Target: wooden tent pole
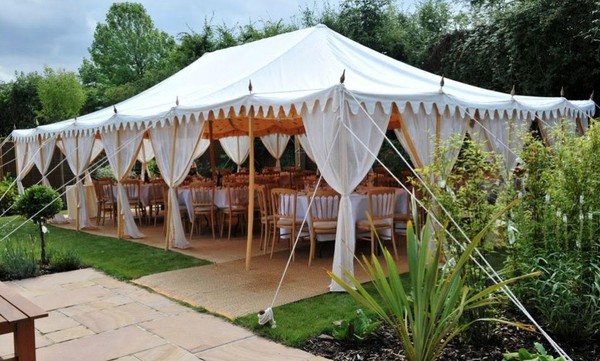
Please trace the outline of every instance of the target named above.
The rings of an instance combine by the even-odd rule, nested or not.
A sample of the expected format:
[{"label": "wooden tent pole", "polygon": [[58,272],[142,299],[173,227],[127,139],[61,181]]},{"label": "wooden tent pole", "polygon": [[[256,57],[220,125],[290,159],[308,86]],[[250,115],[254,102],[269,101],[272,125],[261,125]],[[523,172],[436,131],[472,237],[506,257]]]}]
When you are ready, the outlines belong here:
[{"label": "wooden tent pole", "polygon": [[398,114],[398,120],[400,124],[400,129],[408,145],[409,149],[413,156],[415,161],[415,164],[416,168],[423,168],[423,164],[417,151],[415,146],[406,129],[406,125],[401,114],[399,112]]},{"label": "wooden tent pole", "polygon": [[76,135],[76,147],[75,145],[76,153],[76,164],[77,168],[76,181],[75,185],[76,205],[77,212],[76,213],[76,230],[79,231],[80,229],[80,196],[78,191],[79,175],[79,135]]},{"label": "wooden tent pole", "polygon": [[538,128],[542,137],[542,139],[545,145],[549,146],[551,145],[548,138],[546,131],[542,123],[543,123],[543,121],[540,117],[536,116],[534,118],[538,125]]},{"label": "wooden tent pole", "polygon": [[121,132],[119,128],[116,131],[116,138],[117,151],[115,154],[116,163],[117,167],[117,180],[118,184],[117,197],[117,224],[118,238],[124,238],[124,233],[123,229],[124,225],[124,215],[123,217],[124,210],[124,206],[121,201],[119,189],[121,186],[120,184],[122,180],[121,171],[121,165],[118,156],[119,151],[117,150],[121,148]]},{"label": "wooden tent pole", "polygon": [[209,130],[209,146],[210,162],[212,174],[212,178],[216,186],[216,183],[218,179],[218,175],[216,165],[215,149],[214,143],[213,124],[213,120],[209,118],[208,122]]},{"label": "wooden tent pole", "polygon": [[436,105],[435,112],[436,110],[436,134],[435,138],[436,144],[436,148],[440,149],[439,148],[441,144],[441,114],[439,110]]},{"label": "wooden tent pole", "polygon": [[249,173],[248,206],[248,215],[247,219],[248,223],[247,228],[247,243],[245,267],[247,271],[250,270],[250,266],[252,254],[253,231],[254,215],[254,193],[255,173],[254,156],[255,158],[254,149],[254,131],[253,127],[254,117],[254,108],[251,106],[249,113],[249,120],[248,133],[250,145],[249,152]]}]

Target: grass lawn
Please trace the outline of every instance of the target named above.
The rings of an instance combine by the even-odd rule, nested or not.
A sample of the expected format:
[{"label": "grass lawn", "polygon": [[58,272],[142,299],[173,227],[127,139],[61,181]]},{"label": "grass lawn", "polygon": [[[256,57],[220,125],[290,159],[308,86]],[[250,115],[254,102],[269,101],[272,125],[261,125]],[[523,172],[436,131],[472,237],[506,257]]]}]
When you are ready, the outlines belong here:
[{"label": "grass lawn", "polygon": [[[310,337],[324,333],[329,333],[333,328],[333,321],[353,318],[356,310],[362,308],[367,315],[372,315],[346,293],[329,293],[273,308],[274,317],[278,327],[261,326],[257,323],[257,314],[252,314],[235,319],[235,323],[242,325],[258,334],[288,345],[296,347]],[[374,288],[370,282],[364,286],[374,294]],[[407,273],[402,279],[407,286]]]},{"label": "grass lawn", "polygon": [[[298,347],[308,338],[324,333],[330,333],[333,328],[333,321],[353,318],[356,310],[362,308],[368,316],[373,319],[377,318],[358,303],[346,293],[330,293],[273,308],[274,317],[278,327],[274,328],[259,325],[256,313],[237,318],[234,323],[240,324],[258,334],[293,347]],[[501,253],[490,253],[487,258],[491,265],[498,270],[502,268],[506,255]],[[363,285],[376,299],[380,299],[373,286],[370,282]],[[407,272],[400,277],[406,289],[410,288]]]},{"label": "grass lawn", "polygon": [[[92,235],[82,232],[49,226],[49,232],[45,237],[47,244],[47,251],[53,249],[69,249],[74,251],[80,258],[83,264],[100,270],[120,280],[130,280],[146,275],[172,270],[209,264],[211,262],[182,254],[116,238]],[[39,239],[37,227],[32,222],[28,222],[9,237],[10,240],[29,240],[32,234],[35,238],[36,254],[39,258]],[[24,218],[18,217],[2,217],[0,221],[0,239],[23,223]]]}]

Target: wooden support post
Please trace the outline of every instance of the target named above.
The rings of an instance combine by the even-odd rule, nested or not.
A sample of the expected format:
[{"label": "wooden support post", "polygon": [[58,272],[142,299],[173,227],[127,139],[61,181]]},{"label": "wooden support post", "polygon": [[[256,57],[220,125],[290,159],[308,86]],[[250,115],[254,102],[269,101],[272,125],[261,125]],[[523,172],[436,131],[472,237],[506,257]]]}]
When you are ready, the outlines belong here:
[{"label": "wooden support post", "polygon": [[254,131],[253,127],[254,117],[254,108],[251,106],[248,118],[249,123],[248,128],[248,133],[250,145],[249,152],[249,184],[248,193],[249,191],[248,200],[248,215],[247,219],[248,223],[247,228],[247,240],[246,259],[245,266],[246,270],[250,270],[250,266],[252,254],[254,211],[254,189],[255,173],[254,156],[255,158],[254,149]]},{"label": "wooden support post", "polygon": [[215,144],[214,136],[213,131],[213,119],[209,119],[208,121],[209,131],[209,146],[210,162],[212,174],[212,178],[216,186],[216,183],[218,179],[218,172],[216,167]]},{"label": "wooden support post", "polygon": [[75,189],[76,201],[76,230],[79,231],[80,229],[80,210],[81,208],[80,203],[79,184],[80,180],[79,175],[80,177],[79,164],[79,135],[76,135],[76,165],[77,165]]}]

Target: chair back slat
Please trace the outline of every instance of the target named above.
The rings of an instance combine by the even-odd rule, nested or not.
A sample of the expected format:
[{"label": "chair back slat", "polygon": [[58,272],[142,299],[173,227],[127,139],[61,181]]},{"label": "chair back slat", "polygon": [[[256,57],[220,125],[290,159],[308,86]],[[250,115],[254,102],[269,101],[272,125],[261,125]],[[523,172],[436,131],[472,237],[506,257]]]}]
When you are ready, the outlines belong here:
[{"label": "chair back slat", "polygon": [[383,188],[376,188],[369,190],[368,194],[369,198],[369,210],[371,217],[375,220],[394,219],[395,201],[395,188],[381,187]]}]

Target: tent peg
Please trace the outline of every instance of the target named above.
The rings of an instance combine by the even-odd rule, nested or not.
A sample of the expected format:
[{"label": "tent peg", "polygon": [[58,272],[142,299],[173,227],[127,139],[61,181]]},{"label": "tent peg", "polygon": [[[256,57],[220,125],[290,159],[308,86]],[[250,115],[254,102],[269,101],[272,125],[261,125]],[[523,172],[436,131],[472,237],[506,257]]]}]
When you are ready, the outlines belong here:
[{"label": "tent peg", "polygon": [[249,93],[252,93],[253,88],[252,83],[250,78],[248,87]]},{"label": "tent peg", "polygon": [[340,78],[340,82],[342,85],[345,81],[345,69],[344,69],[342,74]]},{"label": "tent peg", "polygon": [[560,95],[560,96],[564,98],[565,96],[564,86],[561,86]]}]

